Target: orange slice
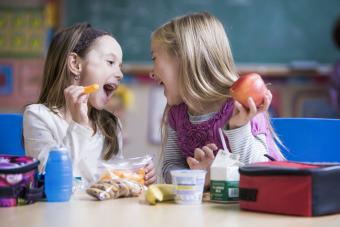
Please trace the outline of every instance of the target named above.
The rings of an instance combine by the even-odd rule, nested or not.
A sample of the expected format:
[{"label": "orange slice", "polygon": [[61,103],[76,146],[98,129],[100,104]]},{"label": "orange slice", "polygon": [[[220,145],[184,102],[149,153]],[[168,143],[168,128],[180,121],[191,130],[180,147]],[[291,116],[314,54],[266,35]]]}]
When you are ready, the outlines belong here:
[{"label": "orange slice", "polygon": [[97,84],[94,84],[84,87],[84,93],[89,94],[94,92],[98,90],[99,89],[99,85]]}]

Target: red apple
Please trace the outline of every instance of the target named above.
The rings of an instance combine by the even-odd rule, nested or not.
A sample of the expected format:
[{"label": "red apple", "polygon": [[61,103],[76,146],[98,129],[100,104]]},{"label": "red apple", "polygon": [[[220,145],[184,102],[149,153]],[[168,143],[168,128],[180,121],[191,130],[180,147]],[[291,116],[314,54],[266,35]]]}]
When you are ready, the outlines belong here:
[{"label": "red apple", "polygon": [[230,93],[232,97],[246,107],[249,108],[248,101],[248,97],[252,97],[257,107],[263,103],[265,95],[267,88],[264,82],[259,74],[255,73],[251,73],[240,77],[230,88]]}]

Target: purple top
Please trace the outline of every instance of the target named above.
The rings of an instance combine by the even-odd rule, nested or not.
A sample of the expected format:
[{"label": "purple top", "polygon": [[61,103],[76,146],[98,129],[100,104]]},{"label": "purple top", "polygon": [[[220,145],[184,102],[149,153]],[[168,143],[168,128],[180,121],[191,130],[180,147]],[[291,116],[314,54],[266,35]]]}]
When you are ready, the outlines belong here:
[{"label": "purple top", "polygon": [[[215,143],[219,149],[223,149],[218,130],[218,128],[223,128],[232,116],[234,105],[233,99],[229,98],[219,111],[206,121],[196,124],[192,124],[189,119],[187,107],[184,103],[171,107],[169,111],[168,119],[170,127],[176,131],[179,147],[185,157],[189,156],[193,157],[194,149],[202,147],[209,143]],[[258,134],[265,134],[268,148],[268,153],[277,160],[281,160],[280,155],[275,147],[273,138],[271,134],[267,119],[264,113],[260,113],[251,120],[251,131],[254,136]],[[224,135],[226,143],[229,148],[228,138]],[[215,151],[215,156],[217,152]]]}]

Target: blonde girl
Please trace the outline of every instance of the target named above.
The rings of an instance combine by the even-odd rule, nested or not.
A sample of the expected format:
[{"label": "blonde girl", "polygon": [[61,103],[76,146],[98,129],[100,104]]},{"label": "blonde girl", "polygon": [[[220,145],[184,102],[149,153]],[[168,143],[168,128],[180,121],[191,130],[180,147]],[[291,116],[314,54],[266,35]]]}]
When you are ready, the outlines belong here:
[{"label": "blonde girl", "polygon": [[176,18],[158,28],[153,32],[151,40],[151,49],[153,64],[151,75],[154,79],[164,86],[164,93],[167,99],[167,106],[164,113],[163,129],[166,129],[163,137],[162,176],[166,182],[171,183],[170,170],[188,168],[195,169],[204,169],[208,171],[205,185],[209,186],[209,168],[218,150],[223,148],[217,130],[222,127],[229,151],[240,156],[240,162],[247,163],[269,160],[265,155],[269,155],[282,160],[282,156],[276,147],[272,136],[270,123],[266,114],[272,98],[270,91],[266,94],[263,104],[258,109],[251,97],[248,99],[249,109],[244,108],[239,102],[232,99],[229,94],[229,88],[238,78],[227,36],[221,22],[209,13],[204,12],[191,14]]}]

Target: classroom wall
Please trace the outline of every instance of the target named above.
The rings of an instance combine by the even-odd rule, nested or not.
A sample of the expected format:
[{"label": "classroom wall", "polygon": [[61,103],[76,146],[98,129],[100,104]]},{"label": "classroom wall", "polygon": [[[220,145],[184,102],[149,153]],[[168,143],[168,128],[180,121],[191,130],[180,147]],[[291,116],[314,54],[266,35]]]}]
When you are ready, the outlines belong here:
[{"label": "classroom wall", "polygon": [[139,0],[103,0],[95,2],[91,0],[69,0],[64,2],[64,18],[63,24],[68,25],[81,21],[87,21],[96,26],[114,33],[124,50],[124,57],[127,62],[150,62],[150,55],[149,44],[151,32],[157,27],[174,17],[192,12],[205,11],[212,13],[221,20],[228,34],[235,59],[239,63],[288,63],[298,60],[306,60],[324,63],[332,62],[339,56],[331,37],[331,29],[340,11],[339,0],[216,0]]},{"label": "classroom wall", "polygon": [[153,144],[150,140],[148,132],[150,130],[150,126],[149,115],[151,110],[150,107],[150,90],[151,84],[147,84],[141,85],[135,84],[128,87],[133,91],[135,97],[134,104],[131,108],[127,110],[126,114],[126,118],[123,123],[123,127],[126,134],[127,140],[124,146],[124,152],[126,156],[131,157],[139,155],[149,154],[153,156],[157,159],[160,152],[160,144]]},{"label": "classroom wall", "polygon": [[[112,31],[122,44],[124,55],[124,64],[135,62],[150,65],[149,44],[149,36],[153,29],[172,17],[191,11],[207,10],[215,13],[223,22],[229,34],[236,61],[241,62],[261,64],[279,62],[291,67],[291,61],[298,59],[316,60],[325,63],[332,64],[335,59],[340,58],[339,54],[331,40],[330,32],[333,21],[340,11],[340,4],[335,0],[322,1],[316,0],[234,0],[216,1],[204,0],[184,1],[120,0],[85,1],[69,0],[60,5],[63,11],[63,16],[60,20],[60,24],[67,25],[79,21],[87,20],[96,26]],[[263,75],[266,81],[272,84],[270,88],[273,92],[272,115],[280,117],[334,117],[330,104],[328,93],[329,87],[328,77],[329,71],[324,75],[317,75],[306,78],[304,74],[282,75],[276,79],[272,79]],[[0,112],[20,112],[26,104],[35,102],[38,96],[46,47],[22,53],[23,48],[15,46],[19,52],[10,52],[0,51]],[[132,157],[147,154],[152,154],[157,162],[162,147],[150,138],[151,121],[150,116],[154,111],[150,95],[154,85],[141,79],[135,79],[135,82],[123,81],[134,92],[135,100],[134,105],[126,113],[126,117],[123,126],[126,133],[125,156]],[[11,6],[20,8],[21,12],[32,12],[32,4],[39,11],[38,15],[44,15],[38,8],[46,3],[41,0],[25,1],[30,2],[28,10],[21,1],[11,1]],[[46,32],[41,37],[48,39],[51,31],[45,25],[41,28]],[[128,75],[133,78],[145,78],[144,74],[137,73]],[[31,32],[30,28],[26,28],[17,31],[27,31]],[[0,38],[5,34],[0,29]],[[10,24],[5,29],[11,29]],[[25,34],[21,37],[31,37]],[[249,48],[254,51],[248,53]]]}]

